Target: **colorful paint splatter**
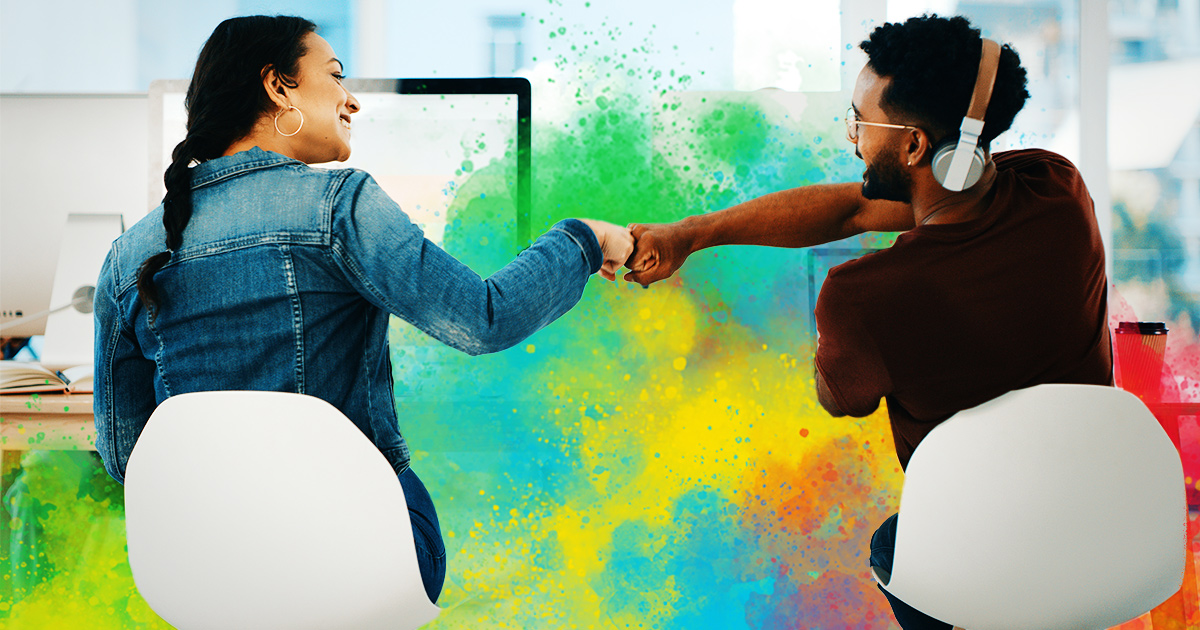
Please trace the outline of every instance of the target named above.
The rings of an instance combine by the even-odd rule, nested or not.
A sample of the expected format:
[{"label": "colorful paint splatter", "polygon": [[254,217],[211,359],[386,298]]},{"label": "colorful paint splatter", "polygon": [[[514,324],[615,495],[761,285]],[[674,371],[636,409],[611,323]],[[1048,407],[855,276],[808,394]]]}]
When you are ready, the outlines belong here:
[{"label": "colorful paint splatter", "polygon": [[[759,248],[727,248],[697,253],[677,277],[648,289],[594,278],[578,308],[527,341],[498,355],[470,358],[432,344],[397,322],[392,335],[401,426],[440,513],[450,561],[442,614],[430,628],[884,629],[897,627],[868,573],[868,542],[878,524],[897,509],[901,477],[883,410],[865,419],[832,419],[818,407],[813,387],[809,253]],[[565,217],[594,217],[619,223],[669,221],[796,185],[857,179],[862,170],[842,139],[844,103],[837,94],[796,97],[773,92],[708,94],[687,92],[688,77],[669,68],[644,68],[635,56],[605,48],[602,34],[580,29],[581,59],[557,58],[556,64],[580,71],[549,86],[534,79],[535,98],[567,98],[567,122],[535,119],[534,233]],[[121,492],[89,454],[39,452],[26,456],[23,474],[5,502],[17,512],[12,525],[20,542],[5,560],[4,580],[16,596],[0,601],[0,626],[19,628],[166,628],[137,594],[126,562]],[[494,181],[481,176],[460,188],[445,235],[446,248],[486,275],[516,253],[488,236],[507,228],[471,182]],[[647,93],[624,92],[618,79],[635,75],[655,88]],[[852,242],[851,248],[887,245],[878,238]],[[572,28],[546,23],[560,37],[576,36]]]}]

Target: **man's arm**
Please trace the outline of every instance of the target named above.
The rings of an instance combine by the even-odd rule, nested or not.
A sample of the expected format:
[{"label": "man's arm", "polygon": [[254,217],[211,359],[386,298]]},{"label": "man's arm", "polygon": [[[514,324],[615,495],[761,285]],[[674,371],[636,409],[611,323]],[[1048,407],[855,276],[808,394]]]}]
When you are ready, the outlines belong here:
[{"label": "man's arm", "polygon": [[814,368],[814,375],[817,393],[818,402],[832,417],[842,417],[846,415],[838,406],[823,377],[819,369]]},{"label": "man's arm", "polygon": [[769,194],[717,212],[692,216],[670,224],[636,224],[630,227],[636,239],[635,250],[627,265],[631,270],[624,279],[647,285],[673,275],[690,254],[705,248],[721,245],[741,244],[796,248],[822,244],[870,231],[903,231],[914,227],[911,206],[903,203],[864,199],[859,183],[844,183],[806,186]]}]

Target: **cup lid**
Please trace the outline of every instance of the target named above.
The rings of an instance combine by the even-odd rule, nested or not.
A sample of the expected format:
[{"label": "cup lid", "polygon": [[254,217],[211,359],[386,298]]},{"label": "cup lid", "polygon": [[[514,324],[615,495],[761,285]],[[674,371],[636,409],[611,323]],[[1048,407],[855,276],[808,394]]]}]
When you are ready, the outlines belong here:
[{"label": "cup lid", "polygon": [[1120,322],[1116,333],[1129,334],[1156,335],[1164,335],[1168,333],[1168,330],[1163,322]]}]

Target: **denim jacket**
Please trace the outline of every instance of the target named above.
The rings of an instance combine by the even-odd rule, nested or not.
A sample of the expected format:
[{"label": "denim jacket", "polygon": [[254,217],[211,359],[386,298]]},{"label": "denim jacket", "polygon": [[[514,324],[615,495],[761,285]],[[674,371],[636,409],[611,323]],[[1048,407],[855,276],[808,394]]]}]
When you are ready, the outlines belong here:
[{"label": "denim jacket", "polygon": [[356,169],[324,170],[258,148],[200,163],[192,169],[194,210],[180,246],[154,278],[162,301],[154,322],[142,306],[136,284],[142,261],[166,248],[161,205],[115,240],[99,277],[95,301],[95,358],[94,409],[98,449],[110,474],[122,483],[129,455],[155,406],[170,396],[186,392],[235,389],[298,392],[322,398],[341,410],[374,442],[398,474],[408,467],[409,451],[398,427],[387,338],[389,314],[397,315],[442,342],[471,355],[500,351],[517,343],[568,311],[580,298],[587,280],[603,263],[601,250],[591,229],[574,218],[560,222],[506,266],[486,280],[433,244],[369,175]]}]

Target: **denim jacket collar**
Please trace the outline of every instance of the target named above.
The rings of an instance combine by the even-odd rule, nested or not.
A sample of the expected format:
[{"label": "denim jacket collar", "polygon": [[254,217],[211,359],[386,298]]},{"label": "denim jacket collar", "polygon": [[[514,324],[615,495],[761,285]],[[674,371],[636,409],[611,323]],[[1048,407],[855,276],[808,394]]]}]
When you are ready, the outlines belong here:
[{"label": "denim jacket collar", "polygon": [[305,166],[302,162],[275,152],[265,151],[256,146],[248,150],[239,152],[228,156],[223,156],[205,161],[192,168],[192,189],[195,190],[243,173],[266,168],[270,168],[285,164],[291,164]]}]

